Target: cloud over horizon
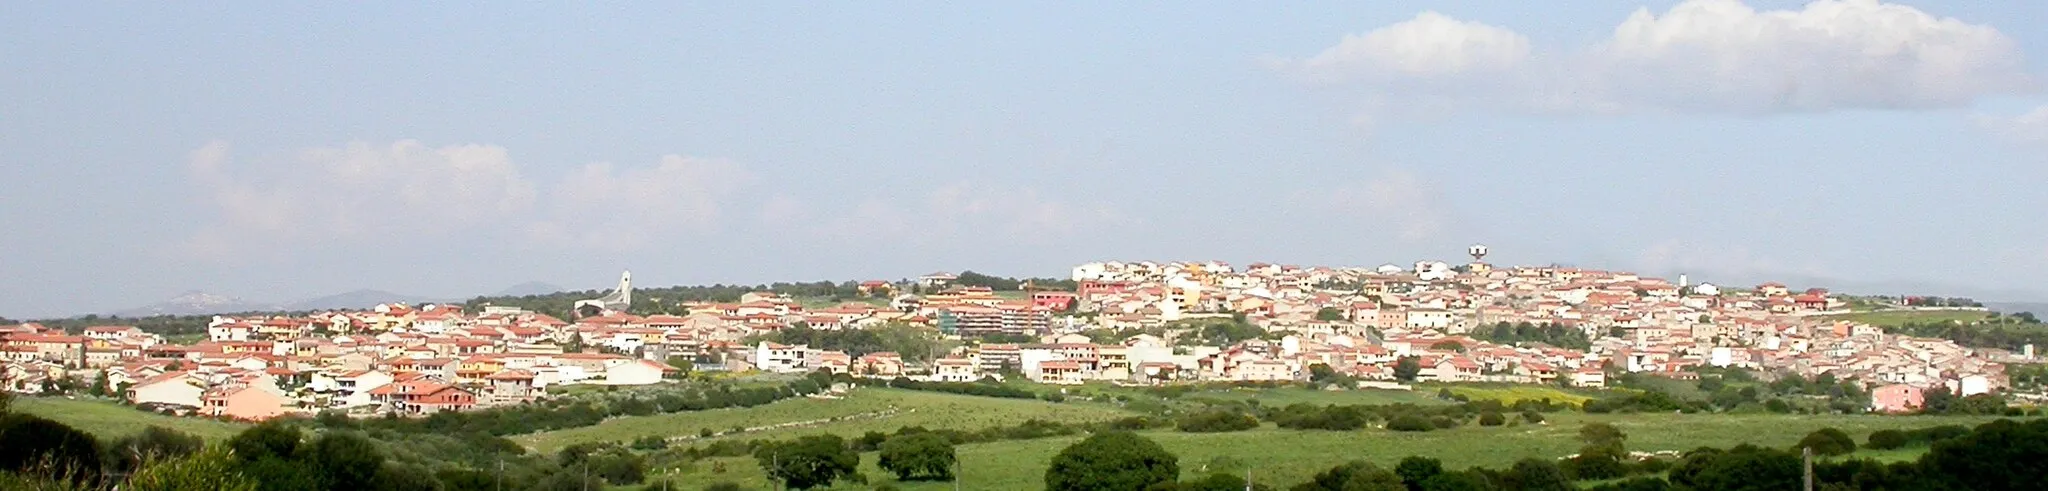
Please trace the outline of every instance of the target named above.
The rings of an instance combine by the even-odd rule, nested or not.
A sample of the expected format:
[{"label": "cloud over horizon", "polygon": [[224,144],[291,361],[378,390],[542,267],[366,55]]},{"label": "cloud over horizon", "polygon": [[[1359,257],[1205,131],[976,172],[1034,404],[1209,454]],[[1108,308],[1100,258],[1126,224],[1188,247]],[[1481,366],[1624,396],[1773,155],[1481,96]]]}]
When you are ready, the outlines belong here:
[{"label": "cloud over horizon", "polygon": [[[536,179],[501,146],[472,144],[432,147],[412,139],[384,144],[361,142],[298,151],[294,159],[237,164],[226,141],[212,141],[190,153],[186,170],[216,216],[185,241],[184,253],[223,260],[293,242],[366,242],[399,235],[427,237],[495,233],[536,246],[615,253],[641,250],[680,238],[720,234],[763,238],[784,233],[868,243],[960,244],[1000,235],[1020,244],[1046,244],[1104,226],[1132,223],[1111,205],[1071,203],[1024,186],[958,181],[931,188],[892,189],[862,198],[802,196],[780,193],[757,199],[746,193],[763,176],[741,164],[726,159],[665,155],[652,165],[582,164],[555,178]],[[753,209],[726,219],[736,209]]]},{"label": "cloud over horizon", "polygon": [[513,161],[504,147],[478,144],[431,146],[416,140],[400,140],[385,144],[361,142],[302,150],[292,158],[232,163],[229,143],[216,140],[190,153],[187,169],[193,183],[201,189],[216,217],[185,241],[184,252],[202,257],[227,258],[292,243],[362,242],[395,236],[430,238],[511,230],[537,243],[592,248],[630,248],[645,245],[649,233],[714,226],[725,191],[746,180],[746,173],[727,161],[667,155],[650,167],[621,167],[608,163],[589,163],[558,179],[538,180]]},{"label": "cloud over horizon", "polygon": [[1869,0],[1821,0],[1797,10],[1758,10],[1735,0],[1688,0],[1659,15],[1640,8],[1615,27],[1607,39],[1586,47],[1535,47],[1527,37],[1506,28],[1425,11],[1410,20],[1352,35],[1313,56],[1280,62],[1277,67],[1311,85],[1360,93],[1369,108],[1420,112],[1471,106],[1543,113],[1588,114],[1663,112],[1751,115],[1865,109],[1925,109],[1963,106],[1984,97],[2034,93],[2040,81],[2025,69],[2024,57],[2014,41],[1994,28],[1933,15],[1912,7]]}]

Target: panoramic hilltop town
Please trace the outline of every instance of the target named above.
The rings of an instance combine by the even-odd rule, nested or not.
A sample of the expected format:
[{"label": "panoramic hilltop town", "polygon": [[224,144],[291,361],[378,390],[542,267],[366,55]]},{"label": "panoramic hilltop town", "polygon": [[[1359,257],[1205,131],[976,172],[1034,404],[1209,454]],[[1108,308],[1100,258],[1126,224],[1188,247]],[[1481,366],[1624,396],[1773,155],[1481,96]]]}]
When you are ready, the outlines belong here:
[{"label": "panoramic hilltop town", "polygon": [[[1856,381],[1872,391],[1871,411],[1912,412],[1932,389],[1968,396],[2007,388],[2004,364],[2033,359],[2033,352],[1967,348],[1950,341],[1890,334],[1875,326],[1830,318],[1850,310],[1850,299],[1825,290],[1772,283],[1735,287],[1571,267],[1497,267],[1484,262],[1485,246],[1473,246],[1466,265],[1432,261],[1364,268],[1198,262],[1093,262],[1073,267],[1066,289],[1025,284],[1012,291],[962,284],[956,275],[938,272],[907,280],[857,282],[859,297],[828,305],[767,291],[746,293],[736,302],[679,302],[666,314],[637,315],[630,273],[603,297],[578,301],[566,318],[510,306],[400,305],[289,316],[214,316],[201,340],[179,343],[133,326],[96,326],[69,333],[35,324],[0,326],[8,391],[46,394],[52,386],[96,387],[140,407],[178,414],[250,420],[331,411],[354,415],[418,415],[527,403],[569,386],[644,386],[675,380],[686,372],[829,372],[857,377],[957,382],[1016,377],[1043,384],[1171,384],[1197,382],[1306,380],[1319,370],[1346,375],[1362,387],[1399,389],[1412,382],[1484,382],[1602,388],[1618,372],[1695,379],[1699,367],[1730,367]],[[872,329],[906,325],[948,343],[936,353],[844,352],[767,340],[780,332]],[[1872,304],[1875,309],[1948,308]]]}]

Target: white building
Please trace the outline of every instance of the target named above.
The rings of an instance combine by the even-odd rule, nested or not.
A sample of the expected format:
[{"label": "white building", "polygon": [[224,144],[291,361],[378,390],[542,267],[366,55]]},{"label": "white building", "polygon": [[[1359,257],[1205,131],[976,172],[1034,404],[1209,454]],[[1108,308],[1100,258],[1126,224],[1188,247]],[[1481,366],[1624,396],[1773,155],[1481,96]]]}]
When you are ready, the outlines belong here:
[{"label": "white building", "polygon": [[662,382],[665,372],[675,371],[677,369],[649,360],[639,359],[631,362],[610,366],[606,371],[604,385],[649,385]]},{"label": "white building", "polygon": [[803,345],[786,345],[764,341],[757,345],[752,362],[756,368],[763,371],[785,373],[807,371],[806,361],[809,356],[809,348]]}]

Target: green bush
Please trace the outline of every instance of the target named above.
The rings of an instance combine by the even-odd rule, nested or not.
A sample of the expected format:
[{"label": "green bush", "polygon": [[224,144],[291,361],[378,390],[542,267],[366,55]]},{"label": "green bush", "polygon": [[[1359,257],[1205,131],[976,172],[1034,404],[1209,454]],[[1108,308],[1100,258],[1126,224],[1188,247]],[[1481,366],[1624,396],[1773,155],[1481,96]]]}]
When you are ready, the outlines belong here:
[{"label": "green bush", "polygon": [[1436,428],[1429,420],[1419,415],[1408,414],[1395,417],[1386,426],[1387,430],[1410,432],[1424,432],[1432,430]]},{"label": "green bush", "polygon": [[1506,423],[1506,419],[1501,413],[1495,412],[1487,412],[1481,414],[1478,419],[1478,423],[1482,426],[1500,426]]},{"label": "green bush", "polygon": [[1833,456],[1850,454],[1854,452],[1856,448],[1854,441],[1843,431],[1833,428],[1825,428],[1815,431],[1806,436],[1794,448],[1810,448],[1815,454]]},{"label": "green bush", "polygon": [[1183,417],[1176,424],[1176,429],[1183,432],[1205,433],[1241,431],[1256,428],[1259,424],[1256,418],[1237,410],[1225,409],[1210,409]]},{"label": "green bush", "polygon": [[1880,430],[1874,432],[1867,437],[1867,448],[1882,450],[1888,450],[1902,448],[1909,444],[1910,440],[1905,432],[1897,430]]}]

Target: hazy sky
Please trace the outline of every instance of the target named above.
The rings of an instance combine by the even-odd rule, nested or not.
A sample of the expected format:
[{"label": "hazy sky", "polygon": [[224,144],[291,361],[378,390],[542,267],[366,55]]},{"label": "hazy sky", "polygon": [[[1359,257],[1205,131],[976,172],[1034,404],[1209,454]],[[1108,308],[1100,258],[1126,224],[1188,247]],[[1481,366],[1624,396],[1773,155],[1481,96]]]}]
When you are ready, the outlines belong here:
[{"label": "hazy sky", "polygon": [[537,279],[575,288],[604,288],[629,267],[640,285],[909,277],[938,269],[1056,277],[1078,262],[1102,259],[1269,261],[1346,266],[1459,258],[1468,243],[1489,244],[1495,264],[1564,263],[1743,283],[1770,278],[1879,290],[1910,286],[1995,300],[2048,300],[2048,64],[2048,1],[1943,2],[1488,2],[1455,2],[712,3],[621,6],[427,3],[14,3],[0,19],[0,312],[14,318],[116,310],[199,290],[263,301],[287,301],[363,288],[463,297]]}]

